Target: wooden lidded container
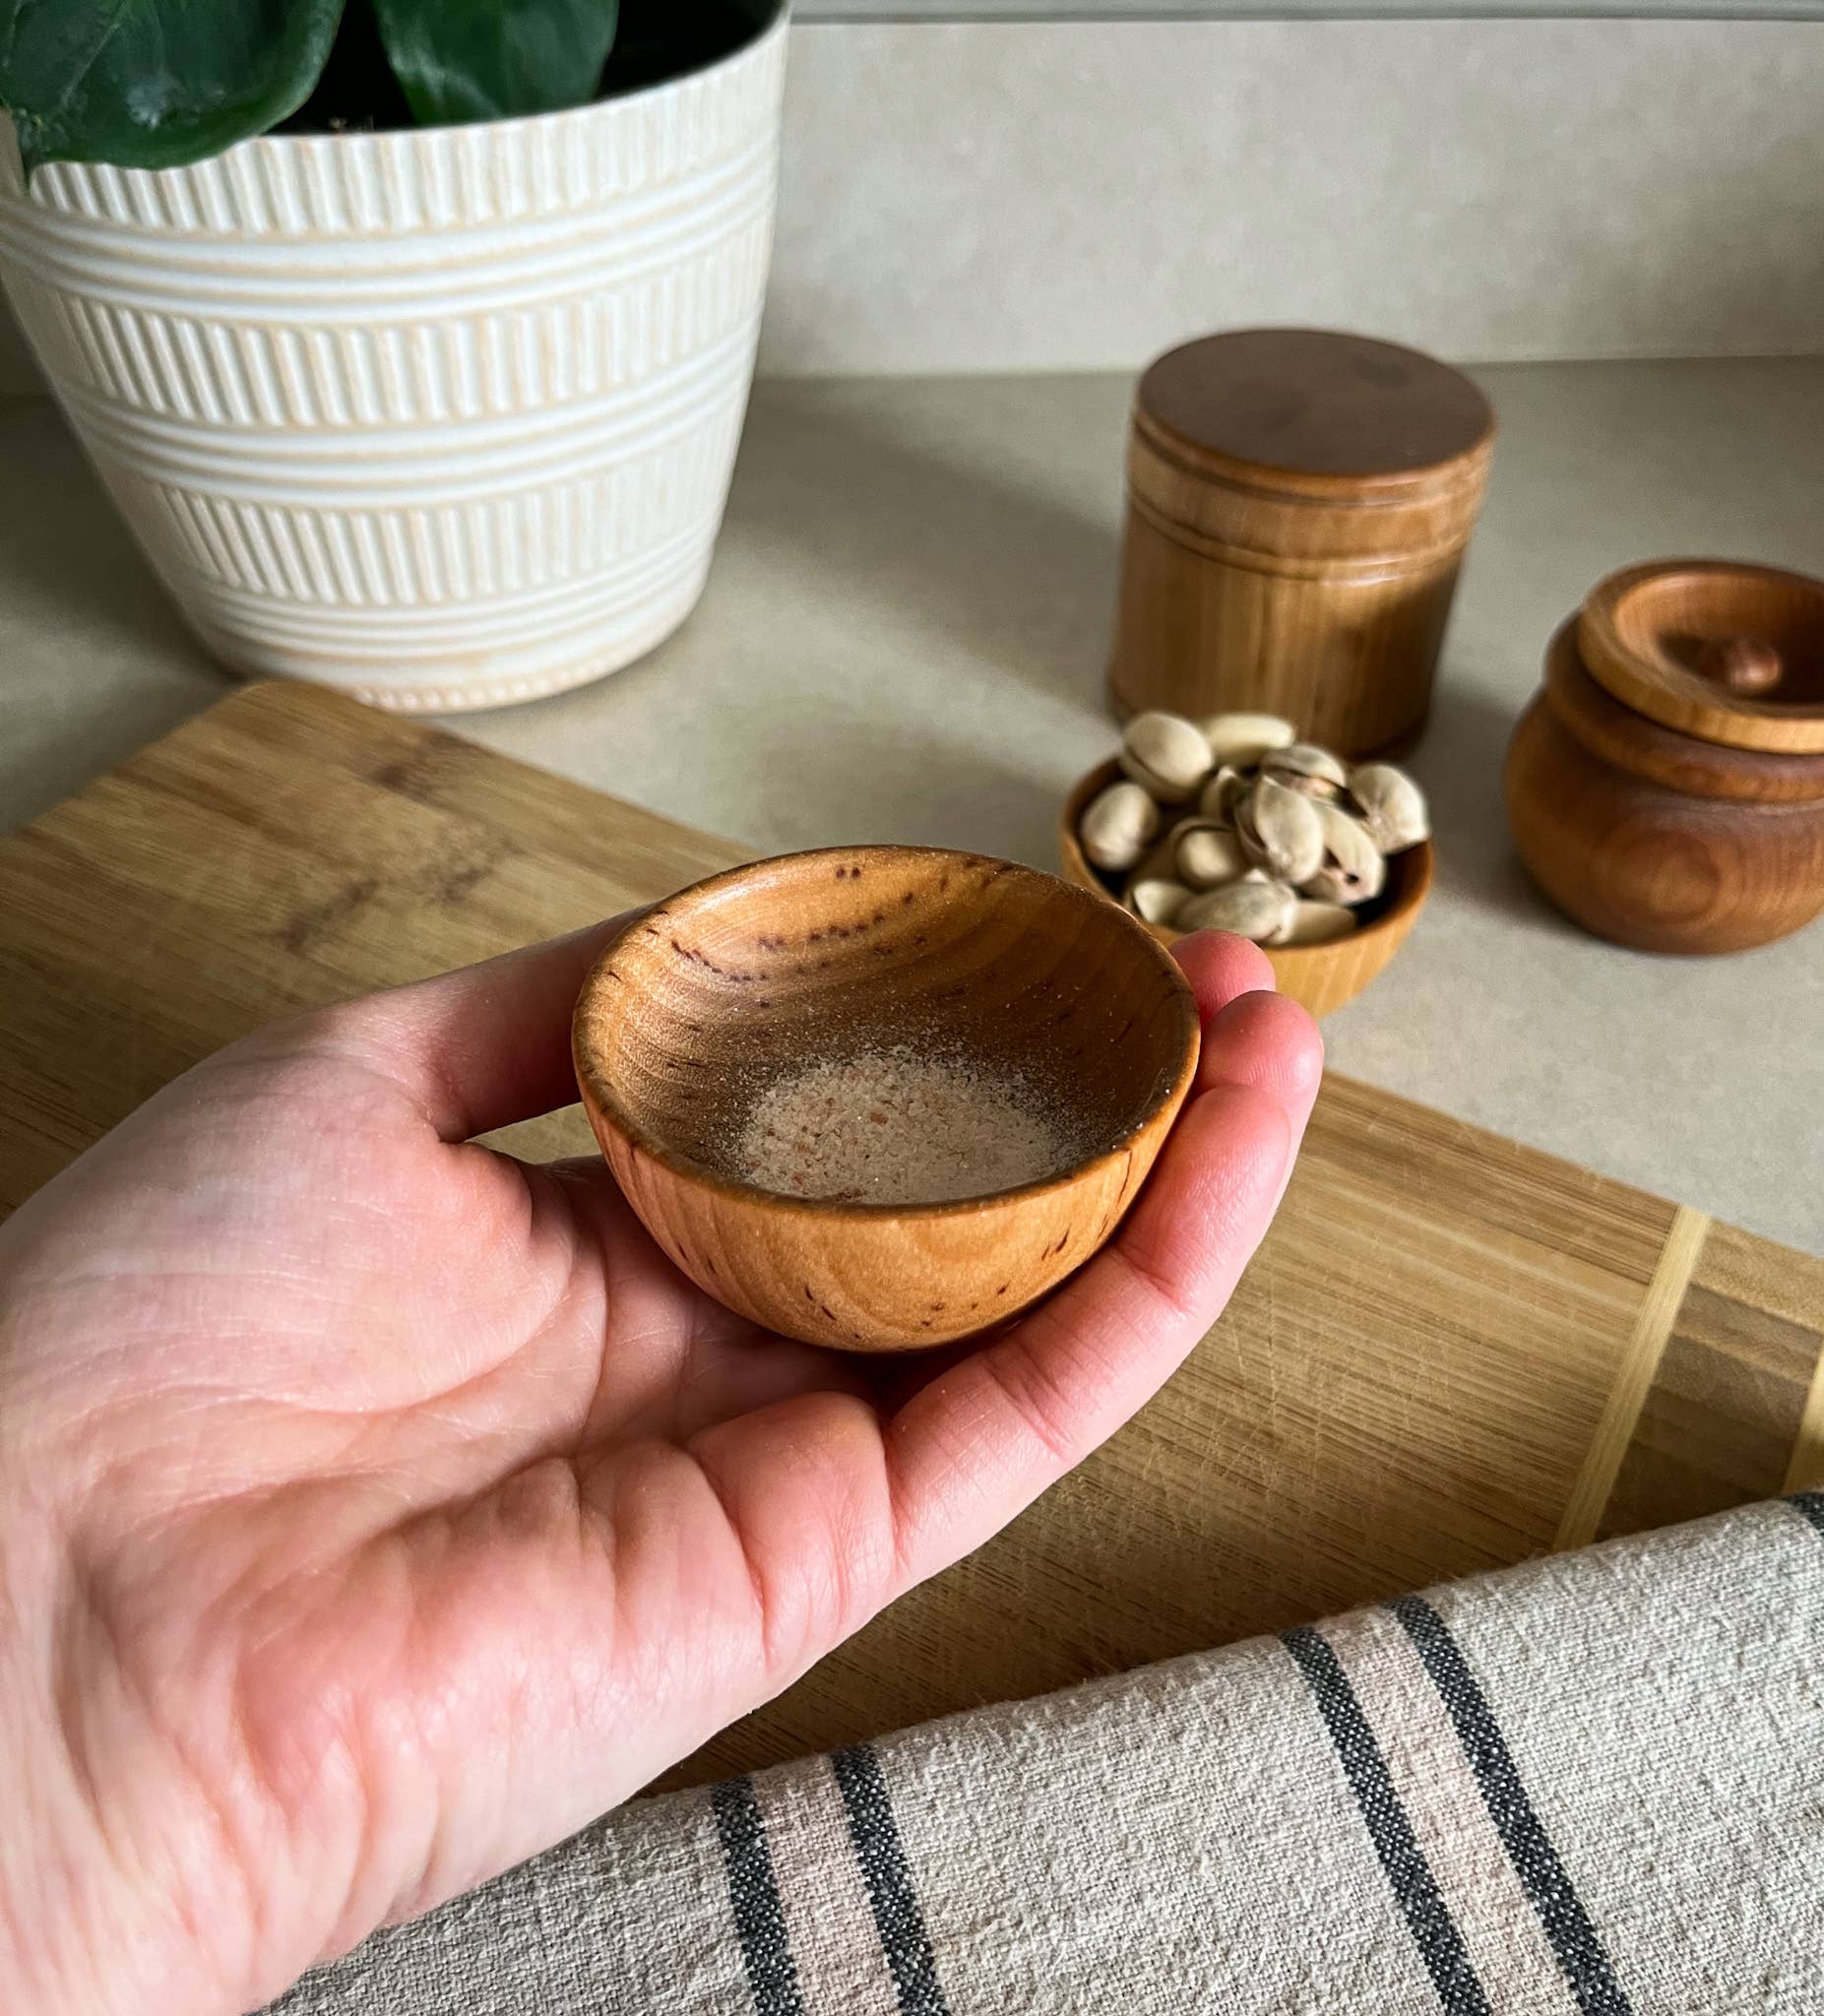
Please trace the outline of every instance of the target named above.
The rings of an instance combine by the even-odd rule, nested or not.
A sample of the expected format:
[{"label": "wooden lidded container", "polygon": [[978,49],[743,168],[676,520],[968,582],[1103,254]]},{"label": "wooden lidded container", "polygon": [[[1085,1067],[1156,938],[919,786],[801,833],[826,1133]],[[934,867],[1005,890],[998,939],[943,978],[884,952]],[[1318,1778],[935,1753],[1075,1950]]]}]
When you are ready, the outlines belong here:
[{"label": "wooden lidded container", "polygon": [[1462,556],[1484,490],[1495,423],[1486,397],[1464,375],[1415,350],[1362,337],[1314,330],[1255,329],[1209,336],[1162,355],[1140,378],[1129,437],[1127,519],[1109,689],[1123,715],[1155,707],[1199,719],[1226,710],[1268,711],[1294,723],[1301,735],[1352,758],[1400,750],[1421,729]]},{"label": "wooden lidded container", "polygon": [[1548,648],[1544,686],[1516,726],[1504,769],[1507,808],[1520,853],[1536,882],[1559,908],[1596,934],[1641,950],[1718,954],[1762,944],[1793,932],[1824,911],[1824,581],[1772,568],[1695,559],[1628,568],[1601,582]]}]

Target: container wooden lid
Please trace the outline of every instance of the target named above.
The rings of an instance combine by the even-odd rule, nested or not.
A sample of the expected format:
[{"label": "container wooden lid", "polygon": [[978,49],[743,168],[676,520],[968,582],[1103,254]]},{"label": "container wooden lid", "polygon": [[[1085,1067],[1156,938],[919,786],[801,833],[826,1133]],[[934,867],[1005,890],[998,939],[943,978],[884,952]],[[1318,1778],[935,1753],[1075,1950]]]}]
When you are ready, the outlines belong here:
[{"label": "container wooden lid", "polygon": [[1618,702],[1654,723],[1707,742],[1739,749],[1792,754],[1824,754],[1824,581],[1785,570],[1746,563],[1700,559],[1650,562],[1611,574],[1590,593],[1577,619],[1577,649],[1590,675]]},{"label": "container wooden lid", "polygon": [[1226,332],[1190,343],[1161,356],[1142,376],[1137,395],[1135,425],[1168,453],[1205,472],[1271,490],[1326,498],[1366,494],[1389,502],[1479,474],[1492,442],[1495,418],[1485,395],[1462,373],[1421,352],[1370,338],[1313,329],[1270,328]]}]

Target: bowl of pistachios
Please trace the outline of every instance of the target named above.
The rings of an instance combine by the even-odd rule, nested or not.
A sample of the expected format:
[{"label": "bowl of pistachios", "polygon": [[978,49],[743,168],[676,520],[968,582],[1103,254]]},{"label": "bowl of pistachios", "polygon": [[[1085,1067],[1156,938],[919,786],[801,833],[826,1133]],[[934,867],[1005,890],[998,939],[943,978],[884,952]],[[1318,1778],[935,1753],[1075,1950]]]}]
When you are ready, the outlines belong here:
[{"label": "bowl of pistachios", "polygon": [[1060,815],[1060,851],[1064,876],[1124,906],[1167,945],[1190,930],[1230,930],[1263,946],[1281,990],[1320,1018],[1352,998],[1380,974],[1408,935],[1430,889],[1434,858],[1424,794],[1406,773],[1381,761],[1355,764],[1300,737],[1294,724],[1264,714],[1226,713],[1201,722],[1151,711],[1128,721],[1119,753],[1079,780]]}]

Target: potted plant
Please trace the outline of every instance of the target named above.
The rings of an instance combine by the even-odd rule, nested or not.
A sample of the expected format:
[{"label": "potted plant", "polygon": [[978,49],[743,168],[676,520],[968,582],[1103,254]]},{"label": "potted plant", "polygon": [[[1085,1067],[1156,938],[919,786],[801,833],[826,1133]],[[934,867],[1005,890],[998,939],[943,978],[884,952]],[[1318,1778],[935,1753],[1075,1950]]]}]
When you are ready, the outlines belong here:
[{"label": "potted plant", "polygon": [[783,0],[0,0],[0,95],[16,139],[0,131],[0,269],[20,323],[110,493],[198,633],[237,670],[334,681],[392,708],[489,706],[553,691],[624,665],[677,627],[700,594],[726,494],[750,380],[772,230],[785,28]]}]

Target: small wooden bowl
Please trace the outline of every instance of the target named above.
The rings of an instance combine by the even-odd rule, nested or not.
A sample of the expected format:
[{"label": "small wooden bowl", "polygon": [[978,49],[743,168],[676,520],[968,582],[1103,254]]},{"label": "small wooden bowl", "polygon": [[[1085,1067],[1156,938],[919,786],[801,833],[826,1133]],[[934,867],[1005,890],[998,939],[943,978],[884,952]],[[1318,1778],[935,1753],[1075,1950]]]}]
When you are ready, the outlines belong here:
[{"label": "small wooden bowl", "polygon": [[[1006,862],[931,849],[860,846],[788,855],[723,873],[670,898],[620,930],[590,975],[577,1005],[573,1043],[579,1086],[597,1137],[630,1205],[671,1259],[710,1295],[774,1331],[836,1349],[884,1353],[953,1343],[996,1324],[1041,1297],[1105,1242],[1139,1190],[1195,1076],[1200,1033],[1193,995],[1175,964],[1136,921],[1051,876]],[[960,1053],[1030,1082],[1087,1149],[1064,1173],[984,1197],[917,1206],[803,1199],[759,1189],[727,1173],[721,1148],[738,1132],[757,1091],[790,1065],[905,1043]]]},{"label": "small wooden bowl", "polygon": [[[1278,991],[1300,1004],[1316,1019],[1329,1015],[1366,987],[1390,962],[1410,932],[1429,893],[1433,877],[1434,850],[1428,841],[1389,857],[1387,886],[1376,914],[1348,937],[1317,946],[1262,947],[1273,968]],[[1068,795],[1060,815],[1059,846],[1063,873],[1069,881],[1096,892],[1128,916],[1117,890],[1102,878],[1084,855],[1079,837],[1080,817],[1093,796],[1121,775],[1118,759],[1109,759],[1083,777]],[[1165,925],[1142,925],[1163,945],[1174,944],[1184,933]]]}]

